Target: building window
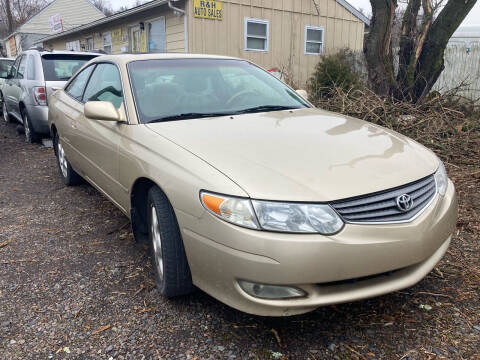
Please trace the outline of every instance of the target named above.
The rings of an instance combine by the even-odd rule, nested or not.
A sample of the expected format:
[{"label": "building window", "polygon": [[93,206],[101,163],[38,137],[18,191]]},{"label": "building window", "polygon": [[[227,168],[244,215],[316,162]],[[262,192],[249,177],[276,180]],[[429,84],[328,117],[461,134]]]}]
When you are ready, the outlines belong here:
[{"label": "building window", "polygon": [[94,50],[94,42],[93,37],[90,37],[86,39],[87,44],[86,49],[88,51]]},{"label": "building window", "polygon": [[111,33],[109,32],[104,34],[103,35],[103,49],[107,54],[111,54],[112,52],[112,44]]},{"label": "building window", "polygon": [[307,25],[305,28],[305,54],[316,55],[320,55],[323,53],[324,33],[324,27],[319,27],[311,26]]},{"label": "building window", "polygon": [[245,50],[252,51],[268,51],[269,25],[268,20],[245,18]]},{"label": "building window", "polygon": [[75,40],[77,41],[66,42],[66,50],[71,51],[80,51],[80,42],[79,40]]}]

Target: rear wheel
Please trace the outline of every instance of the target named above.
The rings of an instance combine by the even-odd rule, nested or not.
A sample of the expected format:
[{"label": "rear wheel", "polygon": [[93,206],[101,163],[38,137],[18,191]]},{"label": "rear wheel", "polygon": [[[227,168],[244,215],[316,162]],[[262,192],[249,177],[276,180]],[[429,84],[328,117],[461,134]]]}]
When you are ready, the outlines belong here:
[{"label": "rear wheel", "polygon": [[60,175],[63,181],[67,186],[71,186],[79,184],[82,182],[81,176],[77,173],[75,171],[71,166],[66,157],[64,149],[60,139],[57,132],[54,137],[54,142],[55,152],[59,169]]},{"label": "rear wheel", "polygon": [[193,287],[190,269],[188,263],[175,214],[166,196],[158,187],[154,186],[148,191],[148,204],[147,210],[151,258],[158,290],[163,296],[171,297],[189,294],[193,291]]},{"label": "rear wheel", "polygon": [[34,130],[31,122],[27,112],[24,108],[23,110],[22,108],[21,113],[23,121],[23,124],[25,132],[25,140],[27,143],[31,143],[38,142],[40,139],[39,134],[37,134]]}]

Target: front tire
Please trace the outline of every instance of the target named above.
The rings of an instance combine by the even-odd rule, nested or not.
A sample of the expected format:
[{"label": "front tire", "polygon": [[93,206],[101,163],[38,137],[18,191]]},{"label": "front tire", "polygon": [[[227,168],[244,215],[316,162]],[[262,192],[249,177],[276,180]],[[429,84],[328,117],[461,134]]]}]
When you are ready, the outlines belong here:
[{"label": "front tire", "polygon": [[23,121],[23,124],[25,132],[25,141],[28,143],[34,143],[39,141],[40,139],[39,135],[36,133],[33,127],[27,112],[24,108],[23,110],[22,108],[21,113]]},{"label": "front tire", "polygon": [[148,199],[147,210],[149,234],[151,259],[156,281],[157,287],[160,293],[167,297],[172,297],[190,294],[193,290],[192,278],[178,224],[175,214],[171,205],[166,196],[158,187],[154,186],[148,191]]},{"label": "front tire", "polygon": [[55,152],[59,169],[60,175],[65,185],[70,186],[77,185],[81,183],[82,179],[80,175],[72,168],[66,157],[64,149],[60,139],[57,132],[54,137],[54,142]]}]

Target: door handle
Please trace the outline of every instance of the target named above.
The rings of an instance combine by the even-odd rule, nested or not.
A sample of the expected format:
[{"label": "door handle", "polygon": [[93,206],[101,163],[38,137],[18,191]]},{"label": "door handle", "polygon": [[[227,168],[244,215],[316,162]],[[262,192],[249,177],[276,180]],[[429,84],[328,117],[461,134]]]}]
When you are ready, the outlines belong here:
[{"label": "door handle", "polygon": [[51,87],[52,91],[55,91],[63,89],[60,87],[52,87],[52,89]]}]

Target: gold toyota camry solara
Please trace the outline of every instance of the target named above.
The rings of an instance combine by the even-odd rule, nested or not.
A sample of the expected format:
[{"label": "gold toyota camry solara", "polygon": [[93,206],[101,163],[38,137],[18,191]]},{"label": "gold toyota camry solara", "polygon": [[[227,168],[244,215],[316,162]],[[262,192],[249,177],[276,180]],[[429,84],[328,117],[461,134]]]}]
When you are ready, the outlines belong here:
[{"label": "gold toyota camry solara", "polygon": [[189,294],[196,286],[222,302],[247,313],[270,316],[284,316],[308,312],[320,306],[369,298],[412,286],[428,274],[448,250],[457,217],[457,203],[454,186],[448,178],[443,164],[434,153],[411,139],[373,124],[316,108],[305,99],[304,92],[293,90],[267,72],[245,60],[217,56],[166,54],[102,56],[89,62],[61,89],[49,98],[49,123],[60,173],[66,185],[74,185],[85,179],[109,199],[130,218],[135,239],[150,244],[152,264],[159,292],[168,297]]}]

